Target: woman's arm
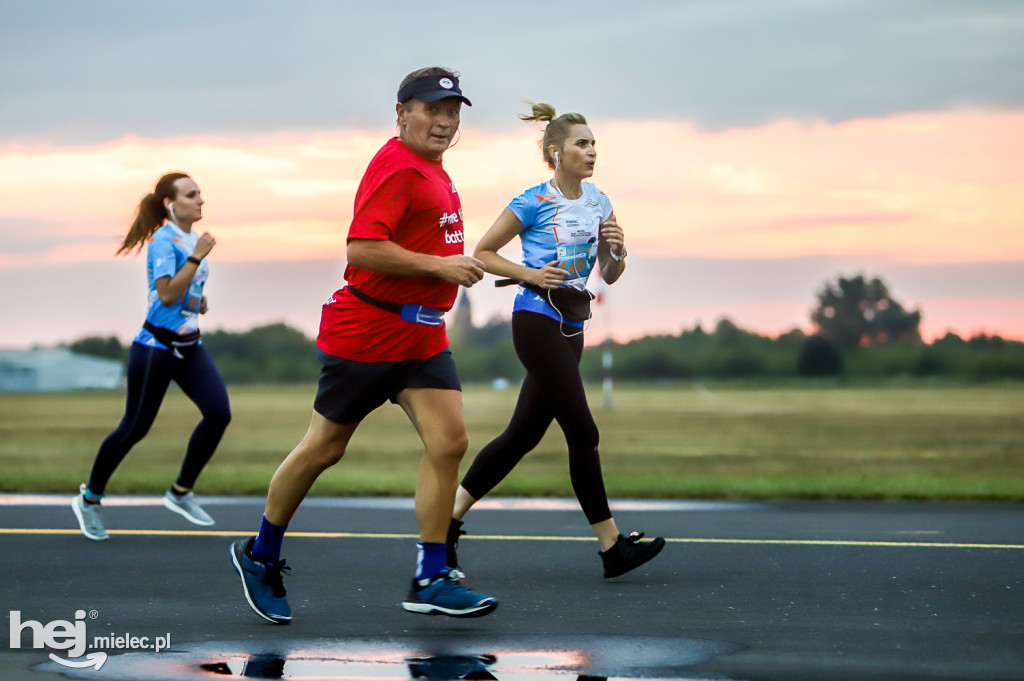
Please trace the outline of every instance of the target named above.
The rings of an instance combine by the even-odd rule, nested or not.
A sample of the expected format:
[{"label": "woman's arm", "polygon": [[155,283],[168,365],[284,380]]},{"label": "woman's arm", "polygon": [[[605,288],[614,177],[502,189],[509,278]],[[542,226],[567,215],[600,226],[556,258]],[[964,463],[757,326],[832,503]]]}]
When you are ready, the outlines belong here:
[{"label": "woman's arm", "polygon": [[[185,293],[192,281],[198,268],[198,264],[187,260],[173,277],[167,276],[161,277],[154,282],[159,297],[163,306],[169,306],[173,304]],[[206,232],[200,238],[191,256],[201,261],[209,254],[216,242],[210,233]]]},{"label": "woman's arm", "polygon": [[568,273],[557,266],[557,260],[551,261],[539,269],[530,268],[513,262],[499,255],[498,251],[510,242],[514,237],[522,232],[523,227],[518,217],[506,207],[485,235],[478,243],[473,255],[483,262],[485,270],[489,273],[533,284],[542,288],[553,289],[561,285]]},{"label": "woman's arm", "polygon": [[624,258],[626,251],[624,243],[624,234],[617,222],[613,211],[606,222],[601,224],[598,252],[598,263],[602,277],[607,284],[612,284],[621,276],[625,269],[625,259],[617,261],[612,257],[613,252],[617,257]]}]

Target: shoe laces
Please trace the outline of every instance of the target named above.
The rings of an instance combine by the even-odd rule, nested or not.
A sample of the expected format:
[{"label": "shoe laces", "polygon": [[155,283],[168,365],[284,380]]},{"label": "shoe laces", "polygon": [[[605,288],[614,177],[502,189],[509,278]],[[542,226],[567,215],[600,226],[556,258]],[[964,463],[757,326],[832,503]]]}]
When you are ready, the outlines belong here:
[{"label": "shoe laces", "polygon": [[275,598],[283,598],[287,595],[283,583],[283,574],[290,574],[292,568],[287,565],[284,559],[279,561],[265,563],[267,567],[266,576],[267,580],[272,589]]},{"label": "shoe laces", "polygon": [[448,582],[455,586],[461,586],[461,582],[465,579],[465,574],[456,568],[449,568],[443,578],[447,582]]}]

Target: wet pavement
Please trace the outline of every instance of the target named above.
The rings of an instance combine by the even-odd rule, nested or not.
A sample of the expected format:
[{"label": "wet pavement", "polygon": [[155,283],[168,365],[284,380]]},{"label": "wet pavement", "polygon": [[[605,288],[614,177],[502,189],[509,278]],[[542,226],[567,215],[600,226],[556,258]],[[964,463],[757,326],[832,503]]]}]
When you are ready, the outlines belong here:
[{"label": "wet pavement", "polygon": [[199,529],[162,508],[157,497],[110,499],[104,511],[112,540],[92,543],[78,533],[68,497],[0,496],[0,609],[11,611],[9,627],[21,633],[0,650],[0,680],[215,679],[224,678],[349,679],[465,678],[484,679],[844,679],[1024,679],[1024,506],[991,504],[614,502],[613,510],[622,531],[638,529],[670,540],[657,560],[619,579],[603,580],[597,546],[573,500],[499,500],[470,512],[460,552],[469,587],[499,598],[500,606],[491,616],[472,620],[414,615],[399,610],[415,560],[415,529],[411,499],[309,500],[292,523],[283,553],[295,570],[286,579],[295,621],[286,627],[266,623],[248,609],[228,556],[229,542],[257,528],[263,500],[212,498],[205,503],[218,525]]}]

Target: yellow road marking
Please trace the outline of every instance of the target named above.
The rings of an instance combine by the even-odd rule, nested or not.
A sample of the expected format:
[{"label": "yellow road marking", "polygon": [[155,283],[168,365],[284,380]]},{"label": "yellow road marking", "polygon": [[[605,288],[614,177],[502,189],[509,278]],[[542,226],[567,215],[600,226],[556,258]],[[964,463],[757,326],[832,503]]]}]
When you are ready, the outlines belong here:
[{"label": "yellow road marking", "polygon": [[[1003,544],[875,541],[835,540],[702,538],[666,538],[667,543],[698,544],[781,545],[812,546],[851,546],[909,548],[1009,549],[1024,550],[1024,544]],[[115,530],[107,530],[112,535],[137,536],[200,536],[241,537],[253,535],[251,531],[205,530]],[[388,539],[419,540],[418,534],[388,533],[312,532],[296,531],[287,533],[288,537],[324,539]],[[559,541],[594,542],[594,537],[561,536],[484,535],[473,535],[468,539],[511,541]],[[78,535],[82,533],[78,529],[26,528],[0,528],[0,535]]]}]

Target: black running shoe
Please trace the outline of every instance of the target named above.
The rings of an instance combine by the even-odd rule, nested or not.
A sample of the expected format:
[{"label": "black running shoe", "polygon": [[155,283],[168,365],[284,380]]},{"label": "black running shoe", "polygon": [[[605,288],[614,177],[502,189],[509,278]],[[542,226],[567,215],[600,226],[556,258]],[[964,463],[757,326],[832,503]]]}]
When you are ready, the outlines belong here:
[{"label": "black running shoe", "polygon": [[628,538],[620,534],[615,544],[606,551],[599,552],[603,562],[605,578],[611,578],[620,576],[642,565],[655,557],[663,548],[665,544],[664,538],[657,537],[648,542],[640,542],[644,535],[640,532],[631,532]]}]

